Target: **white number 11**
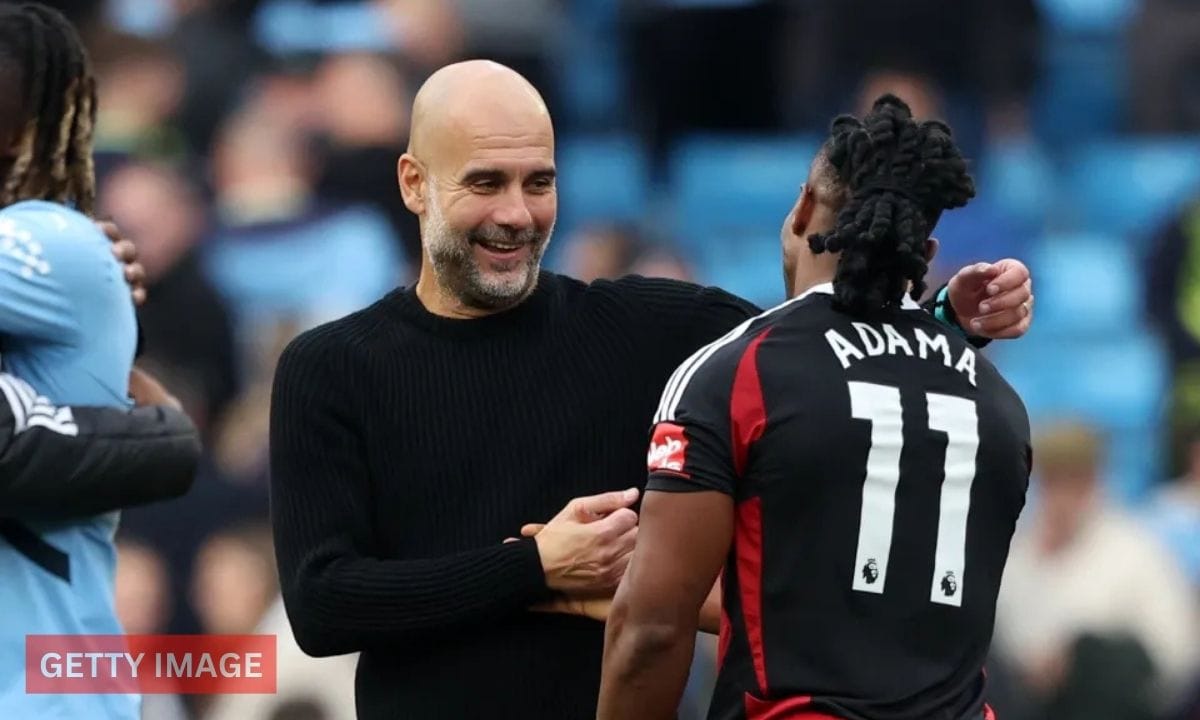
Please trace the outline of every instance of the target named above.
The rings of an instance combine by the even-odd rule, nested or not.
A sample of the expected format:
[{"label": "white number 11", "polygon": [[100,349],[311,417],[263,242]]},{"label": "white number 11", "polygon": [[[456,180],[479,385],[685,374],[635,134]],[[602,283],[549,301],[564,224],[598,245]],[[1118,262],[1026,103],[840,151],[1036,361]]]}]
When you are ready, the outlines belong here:
[{"label": "white number 11", "polygon": [[[903,444],[902,407],[898,388],[862,382],[849,382],[852,417],[872,422],[870,450],[868,454],[853,582],[854,590],[882,595],[886,583],[895,512],[895,492],[900,480],[900,461]],[[934,570],[930,595],[930,602],[959,607],[963,599],[966,534],[972,484],[975,476],[978,444],[978,425],[975,402],[957,397],[927,392],[929,426],[931,430],[946,433],[948,438],[941,492]]]}]

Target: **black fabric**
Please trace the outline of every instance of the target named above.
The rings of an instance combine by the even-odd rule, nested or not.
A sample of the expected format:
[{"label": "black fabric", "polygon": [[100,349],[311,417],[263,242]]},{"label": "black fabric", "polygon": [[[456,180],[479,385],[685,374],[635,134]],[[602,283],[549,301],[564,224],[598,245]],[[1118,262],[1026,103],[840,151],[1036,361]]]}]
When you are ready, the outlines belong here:
[{"label": "black fabric", "polygon": [[[980,717],[985,703],[983,669],[991,640],[997,596],[1015,523],[1023,507],[1029,476],[1030,421],[1021,400],[985,357],[922,311],[896,309],[860,322],[834,309],[832,295],[816,292],[753,321],[743,332],[703,352],[663,397],[650,456],[649,491],[718,491],[731,495],[739,506],[735,538],[724,572],[723,606],[732,630],[709,717],[715,720],[745,720],[747,694],[767,702],[809,697],[812,710],[854,720],[963,720]],[[939,542],[942,528],[965,527],[964,534]]]},{"label": "black fabric", "polygon": [[40,568],[66,582],[70,583],[70,564],[68,555],[47,542],[23,524],[10,518],[0,518],[0,538],[8,542],[14,549]]},{"label": "black fabric", "polygon": [[201,450],[197,431],[187,416],[172,408],[146,407],[129,410],[116,408],[70,407],[75,434],[68,434],[41,426],[27,427],[16,433],[11,407],[0,397],[0,518],[68,519],[89,516],[177,497],[185,493],[191,486]]},{"label": "black fabric", "polygon": [[671,281],[634,278],[589,285],[544,272],[532,297],[512,311],[476,320],[451,320],[428,314],[412,290],[398,290],[362,312],[305,333],[285,350],[277,371],[271,417],[272,511],[284,600],[299,643],[307,652],[322,655],[360,651],[356,702],[360,718],[594,718],[604,626],[588,619],[530,612],[525,608],[547,596],[540,560],[533,541],[502,544],[526,522],[545,522],[574,497],[639,485],[645,480],[645,440],[656,400],[671,370],[691,352],[757,312],[756,308],[725,293]]}]

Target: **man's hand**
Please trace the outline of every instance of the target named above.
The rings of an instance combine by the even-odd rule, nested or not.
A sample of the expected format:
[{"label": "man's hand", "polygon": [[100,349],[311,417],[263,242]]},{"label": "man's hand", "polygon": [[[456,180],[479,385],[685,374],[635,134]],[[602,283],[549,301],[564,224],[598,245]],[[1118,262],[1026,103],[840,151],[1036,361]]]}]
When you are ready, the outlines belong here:
[{"label": "man's hand", "polygon": [[119,262],[123,265],[125,281],[130,285],[134,304],[138,306],[142,305],[146,298],[146,292],[144,284],[146,274],[143,265],[137,261],[138,252],[133,242],[123,237],[118,227],[113,222],[105,220],[96,222],[112,243],[112,252]]},{"label": "man's hand", "polygon": [[612,603],[612,597],[608,595],[589,597],[572,596],[559,594],[552,601],[536,605],[529,609],[538,612],[559,613],[583,616],[601,622],[606,622]]},{"label": "man's hand", "polygon": [[1034,300],[1029,269],[1021,262],[1014,259],[1005,259],[992,264],[980,263],[963,268],[949,281],[948,298],[961,327],[970,334],[993,339],[1009,339],[1022,337],[1030,328]]},{"label": "man's hand", "polygon": [[534,535],[549,588],[562,593],[584,597],[611,594],[624,575],[637,535],[637,514],[629,507],[637,500],[638,490],[631,489],[621,492],[613,492],[574,499]]},{"label": "man's hand", "polygon": [[161,383],[148,373],[136,367],[131,371],[129,382],[129,393],[137,406],[168,406],[182,411],[182,404],[165,389]]}]

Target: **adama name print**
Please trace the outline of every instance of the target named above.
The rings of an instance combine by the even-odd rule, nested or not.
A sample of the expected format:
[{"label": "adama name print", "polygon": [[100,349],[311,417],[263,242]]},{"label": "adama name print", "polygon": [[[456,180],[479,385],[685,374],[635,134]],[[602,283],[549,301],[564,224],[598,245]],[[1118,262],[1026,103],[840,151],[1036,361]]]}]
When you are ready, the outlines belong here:
[{"label": "adama name print", "polygon": [[94,636],[32,635],[26,637],[26,692],[32,694],[118,693],[223,694],[268,694],[276,692],[276,637],[268,635],[209,636],[199,635],[100,635]]}]

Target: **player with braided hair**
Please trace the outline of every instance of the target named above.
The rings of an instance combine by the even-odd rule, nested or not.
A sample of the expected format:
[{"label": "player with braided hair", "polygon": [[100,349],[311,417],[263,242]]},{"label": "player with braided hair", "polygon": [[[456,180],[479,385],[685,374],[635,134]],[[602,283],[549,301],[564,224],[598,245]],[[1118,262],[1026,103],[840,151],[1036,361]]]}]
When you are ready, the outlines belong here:
[{"label": "player with braided hair", "polygon": [[[917,305],[937,243],[929,236],[944,210],[964,206],[976,191],[947,125],[915,121],[903,101],[884,95],[865,118],[839,117],[810,169],[807,182],[782,231],[789,301],[747,322],[691,356],[669,380],[656,412],[638,540],[628,570],[609,610],[598,717],[604,720],[672,718],[687,677],[696,629],[721,632],[721,668],[708,717],[723,720],[790,718],[796,720],[991,720],[983,680],[1000,583],[1015,523],[1023,507],[1030,469],[1029,422],[1023,403],[984,356],[960,335],[949,331]],[[1028,312],[1001,293],[988,298],[984,322],[1012,322]]]},{"label": "player with braided hair", "polygon": [[[77,32],[60,13],[41,4],[0,3],[0,367],[25,382],[10,384],[6,399],[16,415],[17,430],[31,424],[59,433],[79,433],[78,428],[57,415],[48,417],[44,408],[60,405],[83,405],[124,410],[130,407],[130,379],[137,342],[135,310],[113,242],[91,216],[95,195],[92,138],[96,109],[95,84],[86,50]],[[59,717],[134,719],[141,715],[137,695],[46,695],[25,693],[25,636],[32,634],[75,635],[113,635],[122,633],[114,608],[115,549],[113,541],[120,513],[114,510],[97,515],[64,517],[64,513],[36,512],[0,518],[0,707],[1,717],[26,718]],[[129,506],[133,496],[115,486],[106,495],[105,508]],[[163,488],[160,499],[179,493],[177,485]],[[45,483],[63,486],[62,478],[44,478]]]}]

